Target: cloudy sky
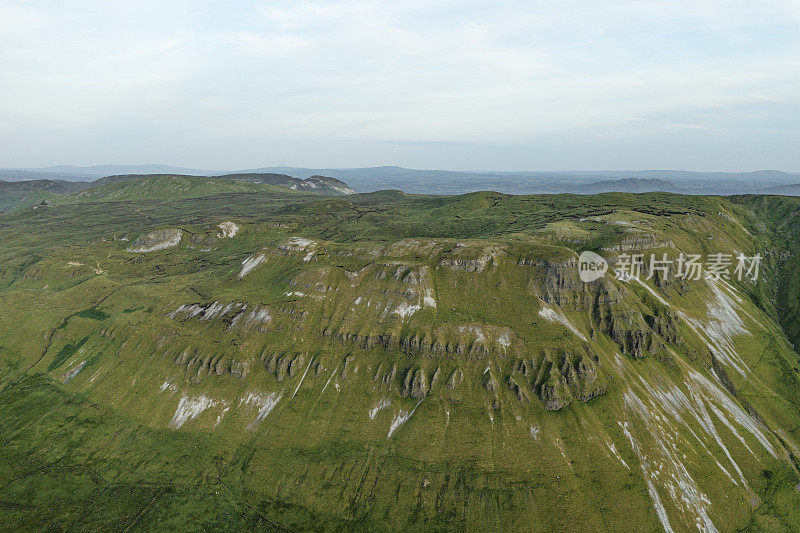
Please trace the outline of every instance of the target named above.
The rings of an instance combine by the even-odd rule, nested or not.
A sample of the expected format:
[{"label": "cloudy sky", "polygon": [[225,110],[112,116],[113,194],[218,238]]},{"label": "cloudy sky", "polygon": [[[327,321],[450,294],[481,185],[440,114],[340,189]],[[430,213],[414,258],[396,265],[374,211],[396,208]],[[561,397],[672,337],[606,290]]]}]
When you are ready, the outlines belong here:
[{"label": "cloudy sky", "polygon": [[233,169],[272,165],[326,167],[398,165],[420,168],[519,170],[593,169],[800,170],[800,2],[796,0],[619,0],[431,1],[141,1],[0,1],[0,166],[35,167],[53,164],[160,163],[211,169]]}]

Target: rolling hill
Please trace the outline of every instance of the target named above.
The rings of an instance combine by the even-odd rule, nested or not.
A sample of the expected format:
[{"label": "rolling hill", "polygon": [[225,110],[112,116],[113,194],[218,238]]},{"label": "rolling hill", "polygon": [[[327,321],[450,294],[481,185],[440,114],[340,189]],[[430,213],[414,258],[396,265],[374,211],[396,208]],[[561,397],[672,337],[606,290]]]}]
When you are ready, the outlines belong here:
[{"label": "rolling hill", "polygon": [[86,185],[85,184],[56,180],[33,180],[13,182],[0,181],[0,213],[40,204],[58,196],[79,190]]},{"label": "rolling hill", "polygon": [[354,191],[343,181],[330,177],[319,175],[313,175],[305,179],[294,178],[284,174],[258,173],[242,173],[240,174],[231,174],[215,176],[220,179],[224,179],[266,184],[284,187],[294,190],[304,190],[326,195],[345,195],[354,194]]},{"label": "rolling hill", "polygon": [[[298,179],[287,175],[279,174],[251,173],[253,174],[232,174],[206,177],[202,177],[207,180],[213,180],[244,183],[267,185],[286,188],[299,191],[307,191],[323,195],[344,195],[353,193],[346,183],[336,179],[323,176],[313,176],[306,179]],[[183,179],[190,180],[198,176],[166,174],[154,174],[148,175],[129,174],[125,175],[113,175],[104,177],[92,182],[92,186],[99,186],[114,183],[153,178],[160,179],[165,179],[169,178],[178,180]]]},{"label": "rolling hill", "polygon": [[765,194],[783,195],[794,196],[800,196],[800,184],[790,184],[788,185],[780,185],[766,188],[761,191]]},{"label": "rolling hill", "polygon": [[624,178],[626,179],[598,181],[575,187],[575,192],[582,194],[595,194],[607,192],[621,192],[634,193],[657,192],[686,193],[686,189],[666,180],[650,178]]},{"label": "rolling hill", "polygon": [[96,201],[111,202],[115,201],[179,199],[200,197],[231,193],[275,192],[279,187],[258,183],[202,177],[169,175],[156,175],[146,176],[133,175],[129,176],[114,176],[95,182],[100,184],[60,198],[53,201],[60,204]]},{"label": "rolling hill", "polygon": [[347,195],[354,192],[342,181],[318,175],[304,180],[282,175],[261,174],[231,175],[213,177],[167,174],[152,174],[146,175],[130,174],[106,176],[91,182],[75,182],[56,180],[31,180],[11,182],[0,181],[0,212],[14,210],[41,204],[62,204],[92,201],[112,201],[154,199],[187,198],[228,193],[263,192],[275,187],[325,196]]}]

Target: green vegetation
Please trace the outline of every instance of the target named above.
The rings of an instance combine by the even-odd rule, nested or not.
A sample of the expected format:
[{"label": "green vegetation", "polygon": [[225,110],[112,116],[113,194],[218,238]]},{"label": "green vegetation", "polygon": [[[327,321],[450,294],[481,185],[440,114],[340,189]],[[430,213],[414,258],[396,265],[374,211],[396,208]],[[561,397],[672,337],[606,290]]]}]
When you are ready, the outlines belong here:
[{"label": "green vegetation", "polygon": [[59,196],[80,189],[81,185],[63,181],[53,180],[34,180],[18,182],[7,182],[0,180],[0,213],[19,210],[28,207],[39,205]]},{"label": "green vegetation", "polygon": [[110,315],[96,308],[90,308],[80,312],[75,315],[83,318],[87,318],[95,320],[106,320]]},{"label": "green vegetation", "polygon": [[[0,215],[0,506],[8,529],[91,530],[661,530],[690,530],[710,522],[719,530],[799,529],[800,359],[790,343],[798,338],[798,200],[778,197],[690,197],[663,193],[517,196],[483,192],[453,197],[415,196],[396,191],[328,198],[250,182],[163,177],[113,182],[51,203]],[[641,284],[607,278],[586,285],[576,277],[576,252],[589,249],[608,257],[621,253],[761,253],[765,256],[761,280],[726,284],[654,278]],[[156,230],[179,235],[177,241],[154,252],[133,253],[134,243]]]},{"label": "green vegetation", "polygon": [[275,192],[285,195],[293,192],[319,196],[336,196],[349,194],[353,192],[344,182],[330,177],[316,176],[303,180],[280,174],[235,174],[212,177],[164,174],[148,175],[118,175],[101,178],[93,182],[72,182],[46,179],[11,182],[0,181],[0,213],[20,210],[32,206],[59,205],[92,202],[121,202],[141,200],[169,200],[252,192]]},{"label": "green vegetation", "polygon": [[55,203],[60,204],[76,203],[97,201],[102,202],[112,202],[151,199],[155,200],[193,198],[230,193],[242,193],[268,191],[286,193],[283,189],[274,186],[247,182],[243,181],[221,180],[210,178],[186,176],[165,176],[154,178],[145,178],[116,182],[98,186],[74,193],[58,199]]},{"label": "green vegetation", "polygon": [[47,370],[49,372],[61,366],[67,359],[71,357],[85,344],[89,337],[85,337],[74,344],[68,343],[57,353],[48,367]]}]

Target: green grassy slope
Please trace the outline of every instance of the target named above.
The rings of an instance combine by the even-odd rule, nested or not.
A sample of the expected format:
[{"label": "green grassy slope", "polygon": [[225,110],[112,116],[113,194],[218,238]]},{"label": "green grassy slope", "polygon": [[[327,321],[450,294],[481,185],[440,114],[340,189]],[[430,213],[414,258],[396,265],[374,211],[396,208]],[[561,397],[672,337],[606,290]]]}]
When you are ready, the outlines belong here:
[{"label": "green grassy slope", "polygon": [[[313,176],[307,179],[295,178],[284,174],[262,173],[244,173],[202,177],[206,179],[212,179],[222,181],[231,181],[276,186],[293,190],[309,192],[317,194],[334,196],[352,194],[352,190],[343,182],[334,178],[323,176]],[[186,178],[190,180],[198,176],[167,174],[151,174],[139,175],[134,174],[130,175],[115,175],[103,177],[93,182],[93,186],[101,186],[116,183],[146,179],[151,180],[179,180]]]},{"label": "green grassy slope", "polygon": [[743,196],[732,198],[734,202],[740,203],[751,209],[755,218],[754,226],[762,238],[768,253],[767,259],[771,268],[779,274],[767,288],[764,294],[757,294],[758,298],[776,309],[776,316],[796,350],[800,350],[800,241],[797,237],[800,232],[800,203],[796,198],[775,196]]},{"label": "green grassy slope", "polygon": [[31,191],[19,191],[4,193],[0,199],[0,212],[4,212],[17,211],[32,206],[36,206],[60,197],[58,194],[40,190],[35,190]]},{"label": "green grassy slope", "polygon": [[16,182],[8,182],[0,180],[0,213],[24,208],[40,204],[46,201],[64,194],[85,188],[86,184],[82,182],[69,182],[58,180],[32,180]]},{"label": "green grassy slope", "polygon": [[[200,177],[180,199],[174,182],[82,204],[45,206],[0,216],[0,474],[0,503],[11,527],[82,530],[154,529],[561,530],[693,530],[697,524],[724,530],[799,529],[800,362],[781,325],[790,306],[773,297],[791,280],[774,257],[791,236],[777,227],[776,200],[643,194],[509,196],[490,192],[451,197],[411,196],[393,191],[327,199],[270,188],[201,196],[205,182]],[[706,253],[733,250],[770,255],[759,283],[655,280],[625,283],[612,278],[584,285],[576,276],[575,253],[588,248],[609,257],[621,252]],[[178,243],[150,254],[128,251],[153,230],[180,231]],[[225,237],[219,223],[234,223],[236,235]]]},{"label": "green grassy slope", "polygon": [[108,183],[71,194],[59,199],[53,203],[62,204],[89,202],[116,202],[120,201],[194,198],[229,193],[270,192],[284,192],[286,191],[274,186],[239,181],[223,180],[212,178],[185,176],[159,176]]}]

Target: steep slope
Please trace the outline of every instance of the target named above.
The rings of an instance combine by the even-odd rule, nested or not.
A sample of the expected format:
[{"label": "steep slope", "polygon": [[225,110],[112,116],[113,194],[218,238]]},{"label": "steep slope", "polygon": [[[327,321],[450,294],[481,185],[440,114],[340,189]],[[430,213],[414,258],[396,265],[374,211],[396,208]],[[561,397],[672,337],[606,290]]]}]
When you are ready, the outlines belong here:
[{"label": "steep slope", "polygon": [[[59,206],[0,217],[0,430],[5,484],[0,490],[12,525],[80,529],[170,528],[359,529],[684,530],[797,529],[800,362],[780,324],[780,307],[771,303],[784,278],[774,252],[790,239],[790,227],[779,229],[776,199],[684,197],[670,194],[518,197],[485,192],[456,197],[415,197],[396,192],[323,199],[272,191],[271,202],[216,196],[177,202]],[[646,269],[640,283],[607,277],[585,284],[578,276],[577,252],[588,248],[612,259],[626,253],[761,253],[768,256],[759,282],[673,280]],[[783,213],[800,210],[800,204],[784,198]]]},{"label": "steep slope", "polygon": [[754,226],[762,238],[771,270],[774,273],[764,291],[755,295],[765,307],[775,308],[774,314],[795,347],[795,351],[800,351],[800,238],[800,201],[796,198],[773,196],[751,196],[732,197],[732,201],[743,204],[752,210],[755,219]]}]

